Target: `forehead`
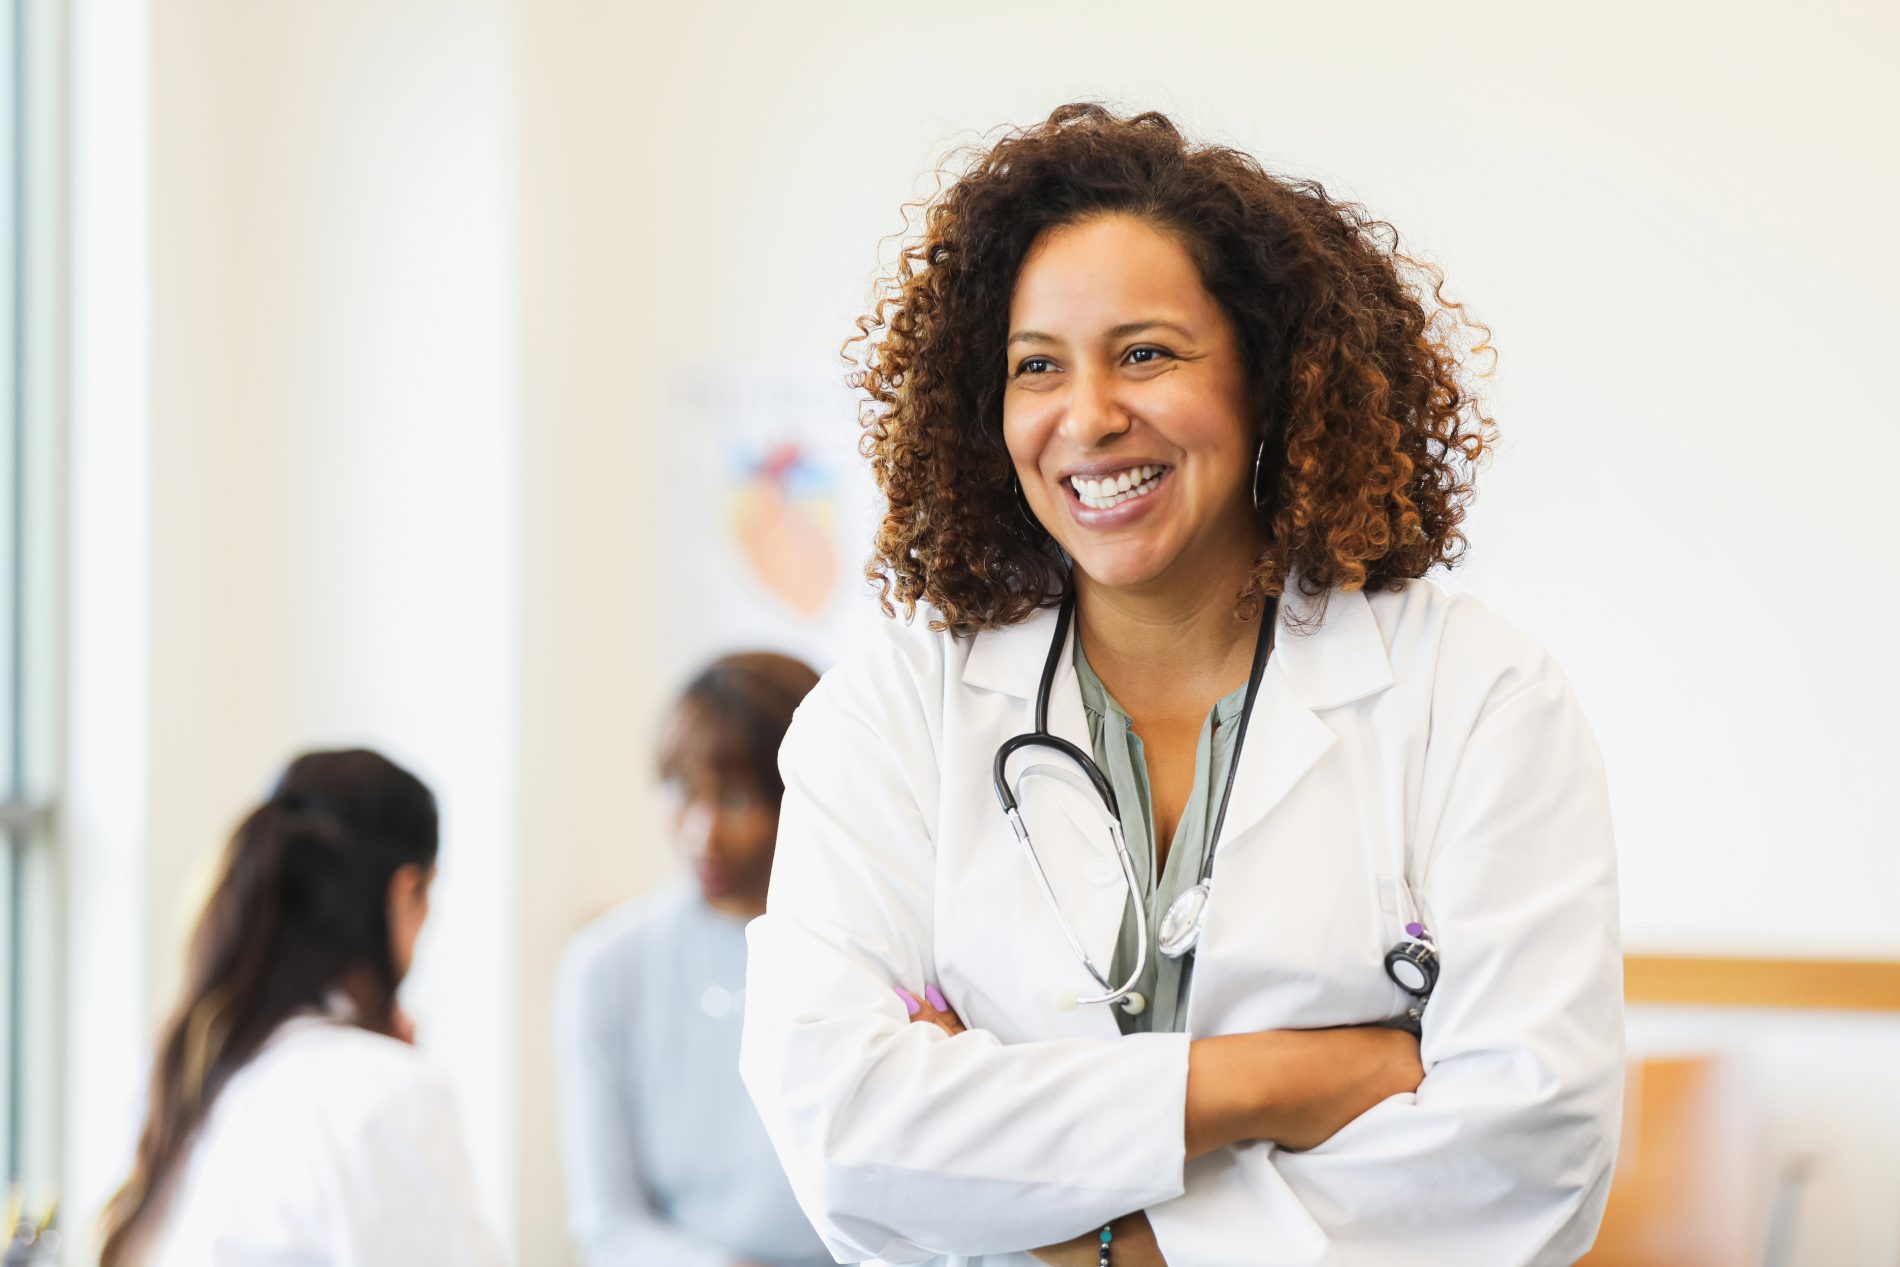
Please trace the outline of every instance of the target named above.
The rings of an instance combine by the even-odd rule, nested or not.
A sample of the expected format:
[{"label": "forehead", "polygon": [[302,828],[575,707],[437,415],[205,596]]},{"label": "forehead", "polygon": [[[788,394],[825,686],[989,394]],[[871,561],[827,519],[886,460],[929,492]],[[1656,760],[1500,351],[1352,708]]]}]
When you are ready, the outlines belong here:
[{"label": "forehead", "polygon": [[720,788],[757,785],[761,778],[760,764],[770,756],[761,750],[757,736],[739,719],[690,699],[677,704],[668,717],[659,742],[659,764],[662,778],[682,780],[691,786]]},{"label": "forehead", "polygon": [[1010,304],[1010,331],[1033,330],[1059,336],[1080,337],[1136,320],[1172,320],[1191,327],[1221,320],[1218,305],[1203,284],[1193,259],[1176,236],[1134,216],[1112,215],[1048,230],[1033,243],[1017,276]]}]

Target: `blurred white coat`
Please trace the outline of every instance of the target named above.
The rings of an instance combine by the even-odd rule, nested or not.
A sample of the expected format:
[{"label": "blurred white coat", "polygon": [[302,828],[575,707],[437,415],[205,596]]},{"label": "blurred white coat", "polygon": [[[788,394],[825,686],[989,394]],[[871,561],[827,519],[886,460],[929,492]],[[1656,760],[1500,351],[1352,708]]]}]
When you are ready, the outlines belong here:
[{"label": "blurred white coat", "polygon": [[148,1267],[498,1267],[504,1262],[479,1206],[447,1077],[423,1054],[405,1043],[326,1016],[302,1016],[286,1021],[217,1096],[153,1227]]},{"label": "blurred white coat", "polygon": [[[1606,1198],[1620,1123],[1623,1035],[1614,845],[1600,757],[1567,683],[1545,654],[1474,601],[1417,581],[1394,593],[1331,593],[1322,624],[1298,595],[1282,602],[1283,626],[1250,724],[1218,853],[1184,1034],[1121,1035],[1105,1007],[1058,1010],[1056,996],[1097,989],[1066,945],[991,791],[996,746],[1028,728],[1055,612],[967,640],[896,622],[862,654],[830,673],[802,708],[780,754],[786,789],[768,913],[751,926],[743,1073],[805,1210],[841,1260],[1033,1262],[1020,1252],[1073,1237],[1129,1211],[1146,1210],[1171,1267],[1501,1267],[1570,1263],[1591,1244]],[[1251,1142],[1182,1164],[1189,1036],[1385,1022],[1406,1008],[1382,961],[1407,917],[1409,887],[1437,941],[1443,976],[1423,1021],[1423,1085],[1380,1103],[1321,1146],[1302,1153]],[[1097,802],[1059,779],[1020,791],[1035,843],[1069,920],[1098,965],[1109,964],[1126,897]],[[910,1021],[891,988],[936,982],[970,1030],[956,1037]],[[1088,751],[1091,742],[1070,656],[1064,653],[1051,697],[1050,730]]]}]

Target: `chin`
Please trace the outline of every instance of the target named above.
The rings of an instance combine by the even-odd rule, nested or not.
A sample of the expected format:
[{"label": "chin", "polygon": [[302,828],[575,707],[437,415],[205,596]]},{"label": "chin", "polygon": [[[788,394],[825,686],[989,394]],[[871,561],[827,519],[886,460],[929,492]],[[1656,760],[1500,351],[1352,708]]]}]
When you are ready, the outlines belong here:
[{"label": "chin", "polygon": [[1075,567],[1094,583],[1109,589],[1128,590],[1143,588],[1158,581],[1166,575],[1173,555],[1166,556],[1146,545],[1119,547],[1071,554]]}]

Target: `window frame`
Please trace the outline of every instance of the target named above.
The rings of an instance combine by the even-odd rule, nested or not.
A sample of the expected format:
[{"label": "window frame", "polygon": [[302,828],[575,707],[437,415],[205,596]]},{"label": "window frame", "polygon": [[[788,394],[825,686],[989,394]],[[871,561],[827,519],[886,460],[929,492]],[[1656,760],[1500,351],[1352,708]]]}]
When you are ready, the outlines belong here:
[{"label": "window frame", "polygon": [[0,410],[0,682],[0,1157],[9,1187],[18,1185],[32,1210],[44,1206],[57,1194],[61,1163],[62,1065],[63,887],[56,815],[60,760],[61,632],[63,616],[65,254],[66,10],[57,0],[20,0],[0,22],[5,158],[0,164],[0,282],[5,294],[5,331],[0,333]]}]

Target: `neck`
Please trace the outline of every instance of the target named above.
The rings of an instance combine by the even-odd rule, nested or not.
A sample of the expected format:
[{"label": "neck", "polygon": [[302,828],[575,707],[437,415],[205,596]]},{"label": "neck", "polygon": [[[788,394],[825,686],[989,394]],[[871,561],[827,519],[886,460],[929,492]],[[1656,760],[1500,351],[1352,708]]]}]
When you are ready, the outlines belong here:
[{"label": "neck", "polygon": [[1258,633],[1258,617],[1242,620],[1236,602],[1252,571],[1255,555],[1251,549],[1205,567],[1172,569],[1163,583],[1123,589],[1099,585],[1078,570],[1075,577],[1077,629],[1091,667],[1121,704],[1135,714],[1186,712],[1197,716],[1247,678]]},{"label": "neck", "polygon": [[724,915],[743,920],[749,920],[765,914],[766,908],[765,893],[753,894],[735,894],[705,899],[708,906]]},{"label": "neck", "polygon": [[374,975],[368,968],[360,965],[346,971],[334,987],[341,993],[354,1013],[353,1022],[371,1028],[376,1028],[386,1022],[387,1017],[376,1015],[380,1011],[386,1012],[389,1001],[384,991],[378,988]]}]

